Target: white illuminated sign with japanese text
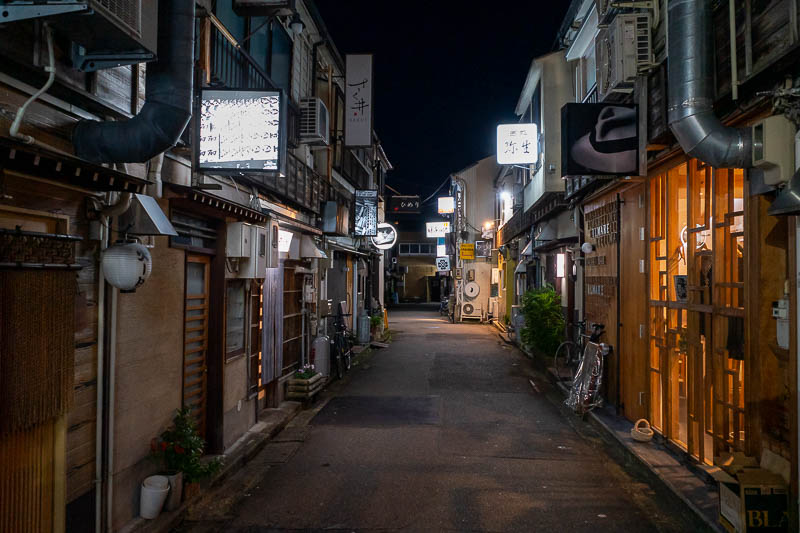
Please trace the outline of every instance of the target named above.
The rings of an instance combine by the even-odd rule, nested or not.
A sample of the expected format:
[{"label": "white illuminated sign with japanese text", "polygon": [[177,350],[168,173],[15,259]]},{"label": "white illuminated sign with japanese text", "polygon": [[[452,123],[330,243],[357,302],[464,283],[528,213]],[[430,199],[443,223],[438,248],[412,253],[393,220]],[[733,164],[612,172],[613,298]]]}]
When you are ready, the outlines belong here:
[{"label": "white illuminated sign with japanese text", "polygon": [[532,164],[538,162],[538,129],[536,124],[531,123],[498,125],[497,130],[497,162],[502,165],[527,164]]},{"label": "white illuminated sign with japanese text", "polygon": [[428,238],[435,237],[443,237],[450,232],[450,223],[446,221],[441,222],[430,222],[426,223],[426,233]]},{"label": "white illuminated sign with japanese text", "polygon": [[454,212],[455,205],[455,201],[453,197],[439,197],[438,200],[438,214],[449,214]]}]

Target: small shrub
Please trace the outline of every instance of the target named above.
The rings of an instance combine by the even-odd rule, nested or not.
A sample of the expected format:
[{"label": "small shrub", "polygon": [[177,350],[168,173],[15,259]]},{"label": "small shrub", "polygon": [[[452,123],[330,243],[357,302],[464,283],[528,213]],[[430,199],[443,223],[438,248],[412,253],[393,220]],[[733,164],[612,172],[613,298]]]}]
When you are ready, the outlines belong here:
[{"label": "small shrub", "polygon": [[522,302],[522,310],[525,320],[525,326],[521,332],[521,339],[527,345],[535,348],[546,355],[553,354],[563,339],[565,323],[559,295],[551,285],[542,288],[531,290],[524,294]]},{"label": "small shrub", "polygon": [[202,461],[205,442],[199,434],[194,419],[189,408],[185,406],[178,410],[173,420],[173,426],[161,434],[160,439],[154,439],[151,443],[151,456],[157,462],[162,463],[166,470],[183,472],[184,479],[187,483],[198,482],[215,474],[222,467],[222,462],[219,458],[208,461]]},{"label": "small shrub", "polygon": [[376,328],[380,325],[383,320],[383,316],[377,314],[370,317],[370,324],[372,328]]}]

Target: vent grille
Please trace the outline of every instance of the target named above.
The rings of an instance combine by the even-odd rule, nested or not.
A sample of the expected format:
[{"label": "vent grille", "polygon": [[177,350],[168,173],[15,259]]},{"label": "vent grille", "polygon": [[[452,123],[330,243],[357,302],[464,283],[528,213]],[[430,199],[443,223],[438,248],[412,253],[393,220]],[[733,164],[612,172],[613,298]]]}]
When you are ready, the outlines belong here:
[{"label": "vent grille", "polygon": [[131,32],[140,37],[141,37],[141,0],[96,0],[96,5],[102,6],[107,13],[119,22],[129,28]]}]

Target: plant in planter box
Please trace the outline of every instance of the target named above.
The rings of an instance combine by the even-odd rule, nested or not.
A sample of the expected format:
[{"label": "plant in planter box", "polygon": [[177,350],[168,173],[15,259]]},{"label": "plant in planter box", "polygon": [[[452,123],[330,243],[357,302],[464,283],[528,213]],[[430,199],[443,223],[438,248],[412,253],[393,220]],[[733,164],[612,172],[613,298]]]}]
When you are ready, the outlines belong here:
[{"label": "plant in planter box", "polygon": [[552,286],[548,286],[528,291],[523,295],[522,310],[525,320],[525,326],[521,332],[521,338],[526,345],[534,347],[547,356],[554,354],[564,335],[565,321],[562,312],[560,295],[556,292]]},{"label": "plant in planter box", "polygon": [[302,368],[295,371],[294,378],[297,379],[307,380],[315,376],[317,373],[313,364],[305,364]]},{"label": "plant in planter box", "polygon": [[184,406],[176,412],[172,426],[151,442],[151,455],[153,459],[162,464],[167,471],[175,471],[182,472],[184,481],[188,483],[196,483],[213,475],[222,467],[222,461],[217,458],[207,461],[202,460],[205,442],[198,432],[195,421],[189,408]]}]

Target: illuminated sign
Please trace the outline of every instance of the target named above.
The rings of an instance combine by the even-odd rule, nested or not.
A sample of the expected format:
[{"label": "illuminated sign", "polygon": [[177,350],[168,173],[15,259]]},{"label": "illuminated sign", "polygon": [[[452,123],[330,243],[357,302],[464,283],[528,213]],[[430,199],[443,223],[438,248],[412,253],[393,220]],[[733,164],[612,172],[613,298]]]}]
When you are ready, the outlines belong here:
[{"label": "illuminated sign", "polygon": [[377,227],[377,235],[371,238],[372,244],[377,248],[383,250],[390,249],[396,244],[398,236],[396,228],[392,225],[387,223],[379,223]]},{"label": "illuminated sign", "polygon": [[516,124],[498,125],[497,130],[497,162],[502,165],[527,164],[532,164],[538,162],[538,129],[536,124],[532,123],[520,123]]},{"label": "illuminated sign", "polygon": [[438,214],[447,214],[454,213],[455,205],[455,201],[454,197],[439,197],[438,200]]},{"label": "illuminated sign", "polygon": [[198,167],[202,170],[224,170],[281,171],[285,153],[285,148],[281,134],[282,105],[280,92],[271,91],[219,90],[202,90],[201,94],[198,148]]},{"label": "illuminated sign", "polygon": [[360,55],[346,55],[345,103],[346,107],[345,116],[345,146],[363,147],[372,145],[372,116],[373,112],[372,101],[373,85],[372,87],[373,69],[372,62],[373,58],[371,54],[364,54]]},{"label": "illuminated sign", "polygon": [[460,259],[465,260],[475,260],[475,245],[472,243],[461,243],[459,252],[460,256]]},{"label": "illuminated sign", "polygon": [[373,236],[377,235],[378,214],[378,190],[355,190],[355,219],[354,236]]},{"label": "illuminated sign", "polygon": [[441,272],[450,270],[450,261],[449,257],[445,256],[439,256],[436,260],[437,271]]},{"label": "illuminated sign", "polygon": [[428,238],[443,237],[450,232],[450,223],[447,221],[443,221],[441,222],[430,222],[426,223],[426,234]]},{"label": "illuminated sign", "polygon": [[420,214],[420,196],[391,196],[389,203],[390,206],[389,211],[392,213],[400,214],[404,213],[409,214]]}]

